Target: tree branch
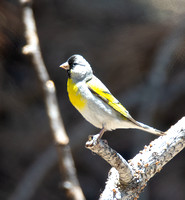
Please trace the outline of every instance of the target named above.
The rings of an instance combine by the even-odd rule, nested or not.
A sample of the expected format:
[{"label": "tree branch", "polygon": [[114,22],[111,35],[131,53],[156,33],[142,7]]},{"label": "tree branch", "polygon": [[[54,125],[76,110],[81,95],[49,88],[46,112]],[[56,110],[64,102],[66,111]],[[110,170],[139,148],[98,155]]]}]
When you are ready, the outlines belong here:
[{"label": "tree branch", "polygon": [[[102,200],[113,200],[111,199],[124,200],[137,199],[140,193],[145,187],[148,181],[158,172],[160,172],[164,165],[168,163],[171,159],[185,147],[185,116],[180,120],[166,132],[167,134],[158,138],[153,141],[141,151],[131,160],[127,163],[116,151],[111,149],[107,144],[100,140],[100,144],[93,143],[93,138],[91,137],[86,144],[87,148],[104,158],[113,167],[110,171],[107,183],[105,189],[99,198]],[[125,177],[130,177],[126,180]]]},{"label": "tree branch", "polygon": [[55,87],[54,83],[50,78],[43,60],[40,49],[39,41],[38,37],[32,9],[31,4],[31,0],[19,0],[23,7],[23,19],[25,27],[25,36],[27,41],[27,45],[23,48],[23,52],[25,55],[30,54],[36,71],[36,72],[40,81],[41,87],[44,93],[45,99],[45,103],[52,133],[55,141],[58,154],[59,158],[59,166],[62,177],[63,175],[64,183],[63,185],[66,190],[67,195],[72,199],[77,200],[81,200],[85,199],[85,198],[81,189],[76,175],[76,171],[74,166],[74,162],[72,158],[71,150],[69,144],[69,139],[66,133],[60,113],[55,91]]},{"label": "tree branch", "polygon": [[[50,145],[44,152],[39,155],[38,156],[38,157],[26,171],[23,176],[20,180],[16,187],[15,191],[10,195],[9,200],[29,200],[33,198],[35,192],[38,188],[40,184],[49,171],[50,171],[57,162],[58,161],[57,156],[56,150],[53,145]],[[84,121],[79,124],[76,124],[76,125],[69,129],[71,134],[73,135],[72,140],[70,140],[71,147],[73,151],[74,151],[79,148],[79,145],[82,141],[86,132],[87,134],[90,130],[90,128],[85,121]],[[76,131],[82,129],[83,126],[83,131]]]},{"label": "tree branch", "polygon": [[132,169],[125,159],[118,153],[116,151],[109,147],[107,143],[102,140],[99,140],[101,141],[97,143],[97,139],[99,135],[99,134],[91,136],[90,136],[87,142],[86,143],[86,148],[90,149],[90,150],[99,155],[108,162],[111,166],[116,168],[119,173],[120,178],[120,182],[125,185],[129,183],[131,180],[133,176],[133,172]]}]

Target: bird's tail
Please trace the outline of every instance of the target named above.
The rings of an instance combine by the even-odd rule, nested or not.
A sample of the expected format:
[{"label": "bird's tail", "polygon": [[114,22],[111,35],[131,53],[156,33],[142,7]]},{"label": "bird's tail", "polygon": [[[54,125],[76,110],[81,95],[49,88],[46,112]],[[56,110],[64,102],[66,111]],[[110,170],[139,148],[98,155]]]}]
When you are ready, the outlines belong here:
[{"label": "bird's tail", "polygon": [[159,135],[157,136],[165,135],[165,132],[161,131],[149,126],[137,121],[136,120],[137,126],[137,128],[144,131],[148,132],[152,134]]}]

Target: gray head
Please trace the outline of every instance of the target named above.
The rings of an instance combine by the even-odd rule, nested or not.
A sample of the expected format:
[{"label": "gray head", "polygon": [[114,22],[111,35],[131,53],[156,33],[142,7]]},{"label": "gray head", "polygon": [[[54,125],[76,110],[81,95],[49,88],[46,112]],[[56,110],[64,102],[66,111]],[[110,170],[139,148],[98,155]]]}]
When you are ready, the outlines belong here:
[{"label": "gray head", "polygon": [[93,73],[92,68],[91,68],[89,63],[80,55],[74,54],[76,55],[73,55],[67,60],[68,61],[59,66],[63,68],[67,71],[69,78],[73,79],[75,81],[80,81],[84,80],[86,81],[92,78]]}]

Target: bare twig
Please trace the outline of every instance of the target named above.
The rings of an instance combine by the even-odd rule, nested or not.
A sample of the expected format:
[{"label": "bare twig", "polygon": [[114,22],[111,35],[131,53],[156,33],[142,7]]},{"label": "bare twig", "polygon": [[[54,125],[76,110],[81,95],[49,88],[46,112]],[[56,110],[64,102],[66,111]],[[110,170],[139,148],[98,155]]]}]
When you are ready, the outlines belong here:
[{"label": "bare twig", "polygon": [[23,17],[25,28],[25,33],[27,44],[23,49],[23,54],[28,54],[32,56],[32,60],[43,90],[45,97],[45,102],[49,119],[51,130],[53,134],[57,149],[59,157],[59,164],[61,175],[63,175],[64,182],[64,186],[67,192],[67,195],[71,198],[76,200],[80,200],[85,199],[81,189],[76,175],[76,171],[74,165],[69,144],[69,139],[66,133],[59,110],[59,108],[56,96],[54,82],[50,80],[50,78],[41,55],[38,36],[37,35],[36,27],[31,6],[31,0],[19,0],[23,7]]},{"label": "bare twig", "polygon": [[[106,144],[101,142],[99,145],[88,140],[88,149],[90,145],[91,150],[99,155],[109,162],[113,168],[110,172],[109,177],[105,189],[102,194],[100,198],[102,200],[107,200],[118,199],[125,200],[136,199],[139,197],[139,193],[144,189],[147,183],[155,174],[161,170],[164,165],[168,163],[171,159],[185,147],[185,117],[184,117],[168,130],[166,135],[158,138],[153,141],[141,151],[131,160],[127,164],[124,159],[120,159],[120,155],[113,150]],[[126,181],[122,181],[122,177],[127,177],[128,174],[129,179],[129,183],[123,183]],[[119,162],[114,162],[118,160],[123,160],[122,164]],[[129,169],[130,170],[125,170],[125,167]],[[123,168],[119,166],[124,166]]]}]

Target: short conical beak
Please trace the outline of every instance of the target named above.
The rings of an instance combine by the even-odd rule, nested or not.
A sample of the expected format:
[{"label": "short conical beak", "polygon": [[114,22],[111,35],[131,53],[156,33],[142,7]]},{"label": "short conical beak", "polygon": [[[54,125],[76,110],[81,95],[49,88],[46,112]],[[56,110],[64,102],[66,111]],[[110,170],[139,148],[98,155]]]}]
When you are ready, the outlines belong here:
[{"label": "short conical beak", "polygon": [[66,62],[62,64],[58,67],[65,69],[65,70],[69,70],[70,68],[69,64],[67,63],[69,62]]}]

